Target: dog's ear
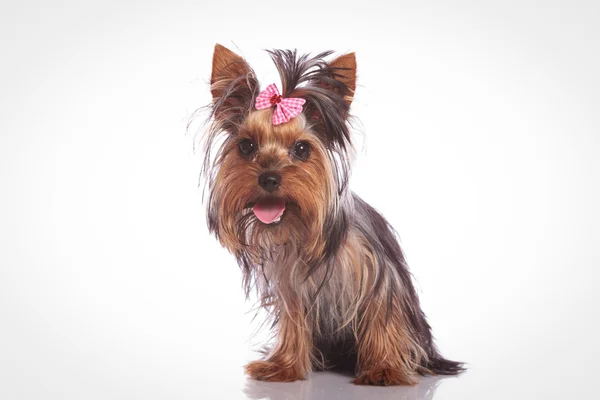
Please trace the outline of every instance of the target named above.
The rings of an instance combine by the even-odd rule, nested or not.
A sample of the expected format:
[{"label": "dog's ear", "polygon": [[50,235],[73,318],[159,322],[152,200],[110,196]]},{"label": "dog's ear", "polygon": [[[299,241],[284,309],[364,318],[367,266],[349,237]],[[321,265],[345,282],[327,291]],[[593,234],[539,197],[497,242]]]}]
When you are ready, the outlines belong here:
[{"label": "dog's ear", "polygon": [[220,44],[216,44],[214,50],[212,65],[211,84],[210,88],[213,99],[213,109],[215,118],[220,119],[226,118],[234,122],[244,116],[250,108],[256,92],[259,87],[254,72],[245,60],[240,56]]},{"label": "dog's ear", "polygon": [[340,56],[326,63],[325,67],[320,68],[311,74],[311,85],[299,88],[296,94],[300,97],[305,98],[307,102],[305,109],[305,114],[309,120],[314,131],[318,132],[329,144],[336,144],[343,148],[350,142],[350,134],[346,122],[350,114],[350,107],[354,97],[356,86],[356,78],[357,74],[355,53],[349,53]]},{"label": "dog's ear", "polygon": [[343,83],[347,89],[346,93],[343,94],[345,100],[348,104],[349,107],[353,100],[356,87],[356,74],[357,70],[355,53],[352,52],[338,57],[329,63],[330,66],[333,70],[335,79]]},{"label": "dog's ear", "polygon": [[252,70],[244,59],[235,53],[220,44],[216,44],[214,48],[211,79],[211,91],[214,100],[215,99],[222,97],[227,88],[231,83],[233,81],[241,79],[252,73]]}]

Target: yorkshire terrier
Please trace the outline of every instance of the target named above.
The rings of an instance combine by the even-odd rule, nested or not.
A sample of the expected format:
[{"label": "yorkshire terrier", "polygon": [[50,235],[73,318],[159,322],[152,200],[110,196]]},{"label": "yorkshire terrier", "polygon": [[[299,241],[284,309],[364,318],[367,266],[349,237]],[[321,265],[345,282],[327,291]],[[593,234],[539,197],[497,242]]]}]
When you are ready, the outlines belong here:
[{"label": "yorkshire terrier", "polygon": [[209,229],[236,258],[243,271],[246,295],[256,289],[260,303],[273,319],[277,339],[264,358],[245,366],[250,378],[267,381],[293,381],[303,379],[313,370],[340,368],[353,371],[356,377],[353,383],[368,385],[414,385],[420,375],[455,375],[463,371],[463,364],[445,359],[435,345],[394,230],[380,213],[347,188],[353,150],[349,113],[356,86],[356,62],[354,52],[327,61],[333,53],[329,50],[312,57],[288,50],[268,51],[281,77],[281,93],[274,83],[261,92],[255,72],[242,57],[217,43],[214,50],[210,88],[212,95],[208,128],[204,136],[206,149],[203,168],[208,187],[207,214]]}]

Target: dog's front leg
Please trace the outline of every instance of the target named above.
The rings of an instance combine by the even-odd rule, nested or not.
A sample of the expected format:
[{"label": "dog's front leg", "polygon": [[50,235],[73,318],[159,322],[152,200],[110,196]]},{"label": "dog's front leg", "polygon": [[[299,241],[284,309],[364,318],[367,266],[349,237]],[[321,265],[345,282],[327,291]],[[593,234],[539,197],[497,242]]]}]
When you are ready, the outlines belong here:
[{"label": "dog's front leg", "polygon": [[281,310],[277,324],[277,340],[275,345],[266,360],[260,360],[252,362],[246,366],[246,373],[252,378],[259,380],[278,382],[289,382],[304,379],[311,368],[311,357],[312,345],[311,334],[307,324],[305,315],[300,306]]}]

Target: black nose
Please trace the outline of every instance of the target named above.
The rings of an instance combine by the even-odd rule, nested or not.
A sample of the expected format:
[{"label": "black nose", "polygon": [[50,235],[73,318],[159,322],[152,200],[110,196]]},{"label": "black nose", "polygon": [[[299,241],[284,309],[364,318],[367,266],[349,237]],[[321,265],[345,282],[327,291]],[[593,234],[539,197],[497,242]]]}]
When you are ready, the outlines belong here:
[{"label": "black nose", "polygon": [[268,192],[272,192],[278,189],[280,185],[281,181],[281,176],[275,173],[267,172],[260,175],[258,179],[259,184],[262,188]]}]

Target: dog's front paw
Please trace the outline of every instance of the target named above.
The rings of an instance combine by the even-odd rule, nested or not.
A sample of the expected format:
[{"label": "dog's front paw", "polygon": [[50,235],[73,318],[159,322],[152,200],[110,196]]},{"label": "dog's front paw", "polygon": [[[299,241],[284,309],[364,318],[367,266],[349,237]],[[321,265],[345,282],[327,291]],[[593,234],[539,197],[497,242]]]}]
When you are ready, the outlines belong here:
[{"label": "dog's front paw", "polygon": [[354,384],[361,385],[389,386],[394,385],[413,385],[417,383],[417,380],[413,377],[408,375],[402,370],[390,368],[378,368],[360,373],[354,381]]},{"label": "dog's front paw", "polygon": [[291,368],[283,367],[274,362],[268,361],[255,361],[248,364],[245,368],[247,375],[256,380],[275,382],[292,382],[298,380],[303,380],[304,376],[295,368]]}]

